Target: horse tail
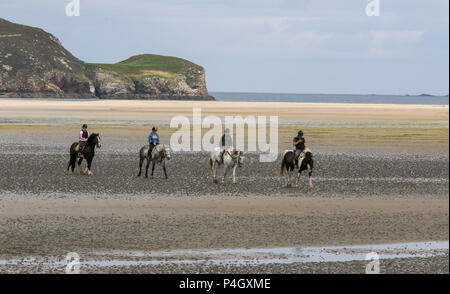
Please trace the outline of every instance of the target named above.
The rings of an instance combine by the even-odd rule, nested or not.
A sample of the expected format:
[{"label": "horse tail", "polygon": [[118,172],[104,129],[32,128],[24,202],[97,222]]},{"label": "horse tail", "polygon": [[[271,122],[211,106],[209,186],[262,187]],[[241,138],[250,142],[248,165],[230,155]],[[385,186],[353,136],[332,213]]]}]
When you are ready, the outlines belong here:
[{"label": "horse tail", "polygon": [[280,175],[284,175],[286,166],[285,155],[287,154],[283,154],[281,166],[280,173]]},{"label": "horse tail", "polygon": [[145,159],[147,158],[148,154],[145,154],[145,147],[147,146],[143,146],[139,151],[139,160],[137,168],[138,172],[141,168],[141,166]]}]

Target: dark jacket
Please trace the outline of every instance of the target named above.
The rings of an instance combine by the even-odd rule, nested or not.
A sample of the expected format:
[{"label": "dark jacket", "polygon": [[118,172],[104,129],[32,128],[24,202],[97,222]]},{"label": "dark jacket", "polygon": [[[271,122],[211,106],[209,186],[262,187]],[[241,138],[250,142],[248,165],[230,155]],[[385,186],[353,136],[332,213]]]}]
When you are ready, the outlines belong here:
[{"label": "dark jacket", "polygon": [[297,150],[299,150],[303,151],[305,148],[305,139],[302,137],[300,137],[298,136],[293,139],[293,142],[297,142],[300,139],[303,141],[299,143],[295,146]]}]

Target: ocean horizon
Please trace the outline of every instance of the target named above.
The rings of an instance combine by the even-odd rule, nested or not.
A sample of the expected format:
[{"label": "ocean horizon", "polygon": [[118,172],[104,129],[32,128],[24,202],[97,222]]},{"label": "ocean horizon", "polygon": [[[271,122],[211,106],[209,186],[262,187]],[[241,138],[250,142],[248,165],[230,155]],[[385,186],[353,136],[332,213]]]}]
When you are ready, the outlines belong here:
[{"label": "ocean horizon", "polygon": [[[208,93],[216,99],[216,101],[233,102],[253,102],[308,103],[343,103],[366,104],[390,104],[413,105],[449,105],[449,96],[440,96],[421,94],[423,95],[390,95],[368,94],[307,94],[285,93],[267,93],[245,92],[215,92],[213,91]],[[147,99],[105,98],[33,98],[5,97],[0,97],[0,100],[14,99],[33,100],[68,101],[83,101],[114,100],[145,100]],[[160,101],[170,101],[170,99],[165,98]]]},{"label": "ocean horizon", "polygon": [[307,94],[285,93],[264,93],[242,92],[217,92],[211,91],[210,94],[218,101],[263,102],[287,102],[310,103],[347,103],[370,104],[401,104],[424,105],[449,105],[449,96],[438,96],[422,94],[423,95],[395,95],[361,94]]}]

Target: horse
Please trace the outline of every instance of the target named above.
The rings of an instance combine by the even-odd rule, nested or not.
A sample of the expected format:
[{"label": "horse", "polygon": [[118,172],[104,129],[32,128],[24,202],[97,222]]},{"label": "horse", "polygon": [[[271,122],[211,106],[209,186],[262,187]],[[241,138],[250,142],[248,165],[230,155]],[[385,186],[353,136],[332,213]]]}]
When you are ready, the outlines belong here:
[{"label": "horse", "polygon": [[152,168],[151,177],[153,177],[156,162],[162,165],[164,173],[166,179],[168,179],[166,168],[166,160],[170,160],[171,156],[170,153],[170,149],[167,145],[160,144],[153,148],[152,154],[149,153],[150,146],[146,145],[141,148],[139,154],[140,157],[138,167],[139,172],[137,176],[140,177],[141,175],[142,167],[144,160],[147,160],[145,177],[148,178],[148,170],[151,161],[152,163]]},{"label": "horse", "polygon": [[[80,151],[79,143],[77,142],[73,143],[70,148],[70,158],[69,163],[67,169],[69,172],[69,174],[72,174],[75,168],[75,164],[78,157],[78,166],[81,174],[85,175],[86,174],[91,176],[94,174],[91,170],[91,166],[93,159],[95,155],[95,148],[101,148],[100,137],[99,133],[92,133],[89,137],[83,149]],[[81,164],[84,158],[87,162],[87,168],[83,170],[81,168]]]},{"label": "horse", "polygon": [[219,166],[222,165],[224,166],[224,171],[223,178],[221,183],[224,185],[227,172],[227,170],[231,168],[233,171],[233,183],[235,184],[237,183],[236,176],[236,170],[237,166],[242,167],[244,156],[243,152],[236,150],[232,147],[226,149],[223,158],[223,162],[221,159],[221,152],[220,148],[216,148],[210,153],[210,157],[209,162],[210,168],[213,178],[214,183],[218,183],[217,178],[218,173],[217,171]]},{"label": "horse", "polygon": [[[314,165],[313,155],[310,149],[306,148],[303,152],[304,156],[301,160],[300,166],[299,168],[295,186],[298,188],[299,186],[299,182],[301,175],[303,171],[307,170],[309,175],[309,185],[311,189],[315,188],[312,182],[312,172]],[[295,152],[291,150],[285,150],[282,155],[282,161],[281,166],[280,175],[283,175],[287,173],[288,180],[287,187],[291,187],[291,175],[295,168]]]}]

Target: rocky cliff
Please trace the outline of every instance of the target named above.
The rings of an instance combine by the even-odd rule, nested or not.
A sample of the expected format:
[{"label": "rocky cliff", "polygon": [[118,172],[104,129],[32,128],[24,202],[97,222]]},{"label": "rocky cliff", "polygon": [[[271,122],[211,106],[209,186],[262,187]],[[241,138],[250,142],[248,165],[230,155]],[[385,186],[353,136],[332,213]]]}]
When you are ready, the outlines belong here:
[{"label": "rocky cliff", "polygon": [[98,64],[86,63],[78,59],[63,47],[57,38],[41,29],[15,24],[0,18],[0,96],[7,97],[62,97],[89,98],[162,99],[187,99],[214,100],[208,93],[205,78],[205,72],[202,67],[184,59],[150,54],[134,56],[124,61],[114,64]]}]

